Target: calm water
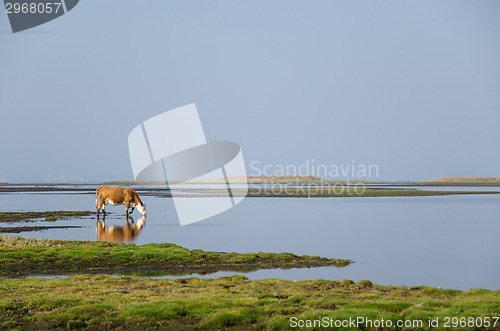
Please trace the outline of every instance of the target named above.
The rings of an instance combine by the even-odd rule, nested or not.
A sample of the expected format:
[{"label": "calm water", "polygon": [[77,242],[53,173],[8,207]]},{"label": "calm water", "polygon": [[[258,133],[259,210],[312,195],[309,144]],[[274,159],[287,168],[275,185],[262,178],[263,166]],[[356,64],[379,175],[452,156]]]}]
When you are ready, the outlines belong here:
[{"label": "calm water", "polygon": [[[150,243],[172,242],[191,249],[245,252],[283,252],[349,259],[357,262],[345,268],[320,268],[279,270],[262,270],[243,274],[251,279],[274,277],[294,280],[319,278],[326,279],[351,279],[355,281],[368,279],[375,283],[411,286],[423,285],[466,290],[471,288],[500,289],[500,195],[460,195],[433,197],[335,198],[248,198],[231,210],[202,222],[183,227],[179,225],[171,198],[144,196],[148,211],[146,222],[133,242],[139,245]],[[0,209],[6,211],[95,210],[95,198],[94,194],[71,193],[8,193],[0,195]],[[36,222],[22,225],[82,225],[80,229],[58,229],[24,233],[19,235],[68,240],[96,240],[96,218],[57,221],[52,223]],[[124,206],[108,206],[107,211],[113,213],[106,218],[106,226],[125,226]],[[202,277],[216,277],[235,273],[221,272]],[[136,224],[141,215],[136,211],[133,216]],[[461,191],[469,188],[453,188]]]}]

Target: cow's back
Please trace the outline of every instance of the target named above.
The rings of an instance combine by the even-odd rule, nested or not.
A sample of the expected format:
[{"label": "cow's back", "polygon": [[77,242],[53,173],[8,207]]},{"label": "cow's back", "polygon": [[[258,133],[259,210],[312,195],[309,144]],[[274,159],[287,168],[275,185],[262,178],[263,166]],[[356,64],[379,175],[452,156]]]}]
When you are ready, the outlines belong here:
[{"label": "cow's back", "polygon": [[121,203],[125,201],[133,201],[134,199],[134,195],[135,191],[129,188],[113,187],[100,187],[99,190],[99,197],[103,199],[104,200],[108,199],[116,203]]}]

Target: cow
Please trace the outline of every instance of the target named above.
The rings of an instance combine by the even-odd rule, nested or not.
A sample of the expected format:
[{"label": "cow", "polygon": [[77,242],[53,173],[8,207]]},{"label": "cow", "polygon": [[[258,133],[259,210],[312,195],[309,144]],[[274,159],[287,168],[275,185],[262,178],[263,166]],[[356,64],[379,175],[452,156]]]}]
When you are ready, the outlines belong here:
[{"label": "cow", "polygon": [[[114,205],[125,205],[126,211],[127,216],[133,212],[135,207],[144,215],[146,215],[146,206],[141,200],[137,194],[134,190],[129,188],[113,187],[99,187],[96,191],[96,202],[97,214],[98,216],[101,209],[105,215],[105,208],[108,203]],[[130,212],[129,213],[129,208],[132,208]]]},{"label": "cow", "polygon": [[134,240],[144,226],[146,222],[146,216],[142,216],[138,221],[134,223],[133,219],[127,215],[125,227],[119,226],[108,226],[105,224],[104,217],[102,221],[97,216],[96,231],[96,240],[100,241],[104,241],[119,242],[128,243]]}]

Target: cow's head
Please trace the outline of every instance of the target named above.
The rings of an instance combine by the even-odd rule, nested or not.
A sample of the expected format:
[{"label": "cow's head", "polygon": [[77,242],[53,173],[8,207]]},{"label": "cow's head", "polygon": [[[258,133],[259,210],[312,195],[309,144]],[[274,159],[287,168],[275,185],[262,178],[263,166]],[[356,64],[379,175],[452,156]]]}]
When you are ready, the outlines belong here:
[{"label": "cow's head", "polygon": [[147,211],[146,213],[146,206],[144,202],[142,202],[136,206],[138,210],[138,211],[144,215],[146,215]]}]

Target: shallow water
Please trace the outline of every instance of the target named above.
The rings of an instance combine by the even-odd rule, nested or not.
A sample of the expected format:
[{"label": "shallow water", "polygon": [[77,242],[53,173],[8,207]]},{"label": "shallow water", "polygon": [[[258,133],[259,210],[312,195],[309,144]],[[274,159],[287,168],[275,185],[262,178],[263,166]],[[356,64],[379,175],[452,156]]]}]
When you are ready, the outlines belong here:
[{"label": "shallow water", "polygon": [[[148,211],[147,220],[134,241],[138,245],[150,243],[172,242],[191,249],[245,252],[285,252],[348,259],[357,262],[341,269],[332,267],[282,270],[261,270],[242,274],[251,279],[270,278],[299,279],[370,279],[373,283],[412,286],[423,285],[466,290],[471,288],[500,289],[500,240],[500,195],[457,195],[453,196],[421,197],[342,198],[247,198],[234,208],[205,221],[183,227],[179,226],[172,199],[144,195]],[[8,193],[0,195],[0,208],[5,211],[90,210],[95,208],[94,194],[70,193]],[[86,218],[49,222],[22,223],[22,225],[81,225],[80,229],[54,229],[36,232],[26,232],[19,235],[68,240],[96,240],[96,218]],[[107,226],[125,226],[124,206],[108,206]],[[241,273],[221,272],[197,277],[214,277]],[[133,217],[136,224],[141,216],[136,210]],[[15,226],[21,223],[0,225]],[[456,186],[456,190],[468,190]]]}]

